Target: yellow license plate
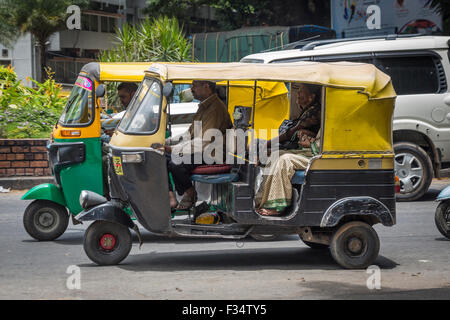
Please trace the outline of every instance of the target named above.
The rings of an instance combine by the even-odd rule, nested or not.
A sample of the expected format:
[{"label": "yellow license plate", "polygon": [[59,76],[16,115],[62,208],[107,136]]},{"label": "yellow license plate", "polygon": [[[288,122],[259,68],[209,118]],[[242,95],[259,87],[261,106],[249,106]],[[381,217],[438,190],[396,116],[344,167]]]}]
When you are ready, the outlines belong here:
[{"label": "yellow license plate", "polygon": [[122,166],[121,157],[119,157],[113,156],[113,162],[115,173],[118,175],[123,175],[123,170]]}]

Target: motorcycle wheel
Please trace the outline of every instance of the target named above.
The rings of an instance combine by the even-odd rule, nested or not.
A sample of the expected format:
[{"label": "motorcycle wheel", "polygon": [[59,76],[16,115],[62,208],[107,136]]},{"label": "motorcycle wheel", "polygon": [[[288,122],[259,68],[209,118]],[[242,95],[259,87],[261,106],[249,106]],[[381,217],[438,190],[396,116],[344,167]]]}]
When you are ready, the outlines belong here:
[{"label": "motorcycle wheel", "polygon": [[435,214],[435,223],[437,228],[442,235],[450,239],[450,200],[448,200],[440,203],[437,208]]}]

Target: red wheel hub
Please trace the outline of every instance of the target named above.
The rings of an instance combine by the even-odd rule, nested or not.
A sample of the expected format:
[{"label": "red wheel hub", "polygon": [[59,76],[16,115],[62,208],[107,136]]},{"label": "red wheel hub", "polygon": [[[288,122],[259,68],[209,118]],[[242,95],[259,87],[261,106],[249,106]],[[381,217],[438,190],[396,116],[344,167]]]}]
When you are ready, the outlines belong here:
[{"label": "red wheel hub", "polygon": [[110,251],[110,250],[114,249],[116,242],[116,237],[110,234],[104,234],[100,239],[100,245],[102,249]]}]

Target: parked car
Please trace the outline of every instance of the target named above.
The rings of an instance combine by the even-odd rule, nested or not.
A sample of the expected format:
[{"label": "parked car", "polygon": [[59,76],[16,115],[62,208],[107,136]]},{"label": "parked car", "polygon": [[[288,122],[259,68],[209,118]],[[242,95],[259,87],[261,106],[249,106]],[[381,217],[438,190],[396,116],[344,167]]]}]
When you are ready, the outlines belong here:
[{"label": "parked car", "polygon": [[449,77],[450,73],[449,54],[449,37],[440,36],[393,35],[369,38],[339,39],[311,42],[300,49],[253,54],[243,58],[240,62],[255,63],[282,63],[298,61],[318,61],[322,62],[345,61],[371,63],[384,72],[391,76],[397,97],[393,119],[393,135],[396,175],[400,177],[401,193],[396,197],[400,201],[409,201],[419,199],[428,189],[433,177],[439,177],[441,169],[450,168],[450,110]]}]

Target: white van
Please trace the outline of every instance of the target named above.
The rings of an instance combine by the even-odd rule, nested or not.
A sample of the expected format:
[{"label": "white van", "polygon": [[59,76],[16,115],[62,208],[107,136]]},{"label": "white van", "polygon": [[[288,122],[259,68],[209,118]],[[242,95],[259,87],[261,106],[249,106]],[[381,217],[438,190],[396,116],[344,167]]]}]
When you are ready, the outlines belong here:
[{"label": "white van", "polygon": [[427,191],[433,177],[439,177],[441,169],[450,168],[450,106],[449,81],[450,72],[449,55],[449,37],[439,36],[405,36],[392,35],[363,39],[337,39],[312,42],[299,49],[255,54],[244,57],[240,62],[255,63],[285,63],[299,61],[319,61],[323,62],[346,61],[372,63],[384,72],[391,76],[397,95],[393,124],[393,133],[396,171],[401,183],[401,193],[397,196],[398,200],[408,201],[419,199]]}]

